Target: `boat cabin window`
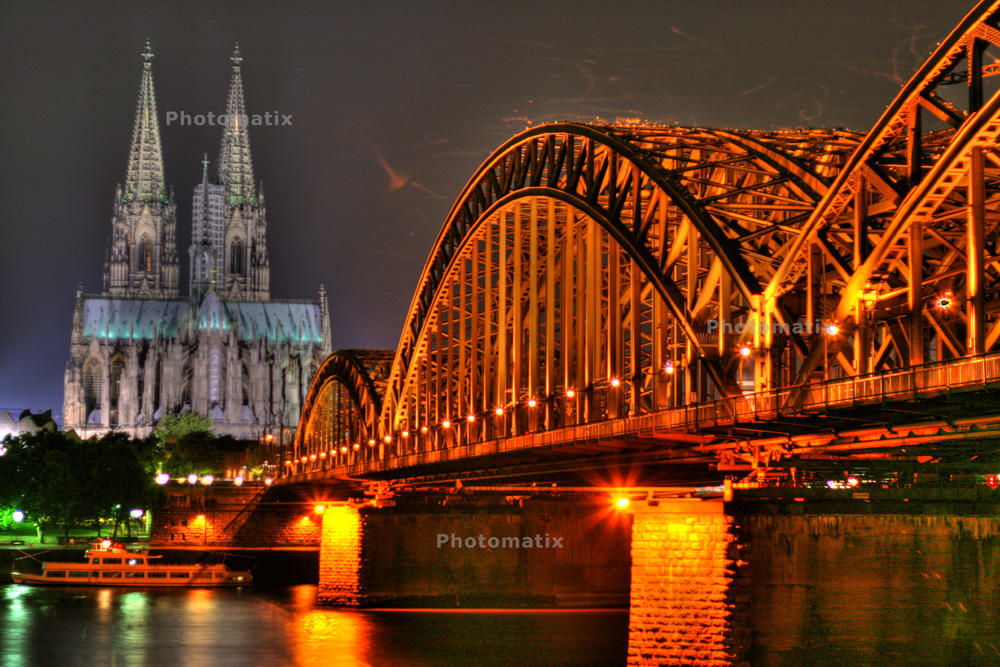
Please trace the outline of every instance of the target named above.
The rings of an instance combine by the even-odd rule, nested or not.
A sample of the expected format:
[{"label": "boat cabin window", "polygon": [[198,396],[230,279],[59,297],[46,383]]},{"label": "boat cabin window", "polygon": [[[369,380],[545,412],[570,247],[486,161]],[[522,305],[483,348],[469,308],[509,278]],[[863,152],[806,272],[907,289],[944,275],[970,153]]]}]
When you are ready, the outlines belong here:
[{"label": "boat cabin window", "polygon": [[170,578],[188,578],[190,577],[190,573],[188,572],[171,572],[170,574]]},{"label": "boat cabin window", "polygon": [[123,563],[122,558],[103,558],[103,564],[115,564],[119,565]]},{"label": "boat cabin window", "polygon": [[51,577],[62,578],[66,577],[66,571],[58,571],[52,570],[50,571],[46,571],[45,574],[46,577]]},{"label": "boat cabin window", "polygon": [[128,564],[131,565],[144,565],[145,563],[145,559],[137,558],[132,558],[128,560]]},{"label": "boat cabin window", "polygon": [[89,571],[77,570],[75,571],[69,571],[68,574],[70,578],[87,578],[89,575]]},{"label": "boat cabin window", "polygon": [[121,578],[123,572],[119,571],[101,571],[101,578]]},{"label": "boat cabin window", "polygon": [[124,574],[126,578],[145,578],[145,572],[141,571],[126,571]]},{"label": "boat cabin window", "polygon": [[147,578],[156,578],[161,579],[167,577],[167,573],[163,572],[147,572]]}]

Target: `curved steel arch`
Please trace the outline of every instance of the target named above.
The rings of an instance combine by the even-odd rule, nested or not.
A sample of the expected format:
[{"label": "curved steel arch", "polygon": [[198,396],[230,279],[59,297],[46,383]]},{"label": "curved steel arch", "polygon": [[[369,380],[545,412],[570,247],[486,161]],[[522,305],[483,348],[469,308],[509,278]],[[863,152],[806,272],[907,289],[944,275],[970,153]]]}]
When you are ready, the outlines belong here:
[{"label": "curved steel arch", "polygon": [[[750,302],[762,289],[756,273],[771,258],[762,253],[749,261],[757,239],[797,234],[796,227],[819,199],[829,177],[818,173],[823,169],[835,171],[852,146],[849,132],[741,133],[669,128],[624,127],[554,124],[531,129],[504,143],[475,173],[450,211],[419,282],[402,335],[387,393],[390,402],[399,395],[402,372],[409,367],[415,346],[446,268],[457,255],[464,239],[480,218],[510,192],[543,185],[603,211],[602,217],[619,240],[626,239],[646,268],[660,267],[658,281],[672,311],[691,332],[695,318],[680,304],[668,272],[678,258],[648,236],[657,209],[688,221],[698,240],[726,274],[744,301]],[[800,157],[821,144],[824,160],[811,160]],[[712,182],[711,174],[714,170],[726,178]],[[788,241],[784,238],[773,250],[775,255]],[[757,202],[741,204],[740,197]],[[774,221],[776,210],[784,219]],[[740,181],[755,181],[741,188]],[[839,142],[824,142],[838,136]]]},{"label": "curved steel arch", "polygon": [[[983,291],[988,274],[984,272],[985,209],[996,209],[995,188],[987,185],[986,164],[998,162],[991,154],[996,144],[1000,95],[984,103],[983,78],[999,73],[1000,63],[983,64],[986,48],[1000,48],[1000,1],[981,2],[951,33],[903,88],[855,152],[808,221],[801,236],[765,290],[769,309],[773,308],[781,295],[803,289],[816,254],[822,254],[820,273],[830,278],[833,301],[826,309],[827,318],[838,323],[844,334],[832,344],[815,335],[793,383],[806,383],[822,368],[825,376],[842,372],[854,375],[893,366],[924,363],[925,329],[945,343],[944,355],[959,356],[984,351],[997,336],[997,331],[984,332]],[[951,289],[956,301],[967,302],[968,343],[961,341],[954,322],[948,323],[927,304]],[[955,284],[956,261],[964,256],[972,268]],[[966,82],[969,92],[956,100],[948,86]],[[969,217],[967,226],[959,222],[975,197],[979,213]],[[927,131],[927,120],[944,125],[942,131]],[[969,294],[962,282],[975,285]],[[971,237],[967,229],[979,229]]]},{"label": "curved steel arch", "polygon": [[338,456],[337,445],[350,444],[336,433],[332,443],[311,442],[318,436],[315,432],[314,417],[323,417],[315,413],[320,409],[319,405],[330,389],[336,385],[342,386],[357,411],[367,439],[376,434],[376,422],[382,406],[382,394],[355,350],[337,350],[328,355],[314,375],[300,418],[301,427],[297,430],[294,442],[295,458],[323,453],[333,460]]}]

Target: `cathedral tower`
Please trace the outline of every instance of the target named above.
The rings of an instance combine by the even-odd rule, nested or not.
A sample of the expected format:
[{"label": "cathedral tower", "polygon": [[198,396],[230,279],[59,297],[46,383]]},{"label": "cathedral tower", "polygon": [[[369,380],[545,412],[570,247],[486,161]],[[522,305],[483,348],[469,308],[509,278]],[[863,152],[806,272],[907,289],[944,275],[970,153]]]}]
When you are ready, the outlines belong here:
[{"label": "cathedral tower", "polygon": [[[266,218],[263,192],[259,191],[255,183],[249,140],[250,119],[246,112],[241,71],[241,58],[238,45],[231,59],[233,63],[217,172],[218,184],[209,185],[206,179],[195,189],[194,220],[205,219],[207,224],[218,224],[220,217],[222,224],[221,238],[209,240],[217,258],[215,285],[225,299],[241,301],[266,301],[270,299],[269,283],[270,271],[266,240]],[[208,276],[200,275],[198,290],[192,280],[192,296],[205,288]],[[198,254],[194,247],[202,239],[196,236],[192,240],[192,256]]]},{"label": "cathedral tower", "polygon": [[292,436],[313,375],[330,350],[330,325],[325,292],[321,286],[319,300],[270,299],[264,197],[254,182],[238,49],[232,58],[233,68],[217,175],[213,183],[206,154],[200,184],[194,188],[189,296],[179,296],[174,199],[164,184],[162,153],[151,69],[152,52],[147,44],[126,182],[117,188],[111,242],[105,265],[103,295],[88,295],[78,288],[65,376],[64,425],[87,437],[117,430],[139,437],[149,436],[157,421],[169,415],[199,413],[209,418],[215,433],[253,441],[266,434]]},{"label": "cathedral tower", "polygon": [[109,296],[139,296],[157,298],[173,298],[178,295],[179,263],[176,248],[176,221],[173,194],[165,185],[162,151],[151,65],[153,56],[148,40],[143,55],[144,63],[125,184],[117,187],[112,220],[112,233],[104,270],[104,292]]}]

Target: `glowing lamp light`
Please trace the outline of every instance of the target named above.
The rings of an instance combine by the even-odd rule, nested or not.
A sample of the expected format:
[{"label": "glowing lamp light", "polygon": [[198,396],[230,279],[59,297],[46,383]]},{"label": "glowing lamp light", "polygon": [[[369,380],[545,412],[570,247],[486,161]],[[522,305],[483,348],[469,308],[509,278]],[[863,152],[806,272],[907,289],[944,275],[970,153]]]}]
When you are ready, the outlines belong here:
[{"label": "glowing lamp light", "polygon": [[23,511],[19,510],[15,510],[12,514],[13,521],[16,523],[20,523],[24,521],[25,516]]},{"label": "glowing lamp light", "polygon": [[106,550],[110,549],[111,545],[112,545],[112,541],[108,539],[106,539],[101,542],[101,545],[102,549]]},{"label": "glowing lamp light", "polygon": [[311,454],[309,458],[311,459],[309,460],[315,462],[317,459],[317,455],[315,454]]},{"label": "glowing lamp light", "polygon": [[322,452],[320,452],[319,457],[321,459],[325,459],[327,455],[328,454],[324,451]]},{"label": "glowing lamp light", "polygon": [[852,478],[848,478],[847,482],[848,486],[852,487],[856,487],[859,485],[859,481],[857,478],[851,477]]},{"label": "glowing lamp light", "polygon": [[346,445],[342,445],[340,448],[341,455],[342,454],[346,454],[348,453],[348,449]]},{"label": "glowing lamp light", "polygon": [[618,387],[620,384],[620,380],[617,378],[611,378],[610,383],[611,387]]},{"label": "glowing lamp light", "polygon": [[665,372],[668,374],[672,374],[675,372],[675,368],[672,362],[668,360],[665,364]]},{"label": "glowing lamp light", "polygon": [[376,444],[376,440],[374,438],[370,438],[368,441],[368,445],[373,448]]},{"label": "glowing lamp light", "polygon": [[392,439],[391,435],[388,434],[383,437],[383,441],[387,444],[391,443]]},{"label": "glowing lamp light", "polygon": [[209,474],[202,477],[200,481],[202,485],[206,486],[210,486],[214,481],[214,475]]},{"label": "glowing lamp light", "polygon": [[170,475],[166,473],[161,473],[156,476],[154,480],[156,484],[162,486],[167,484],[170,480]]},{"label": "glowing lamp light", "polygon": [[501,416],[505,413],[503,407],[497,407],[495,410],[495,415],[497,416]]},{"label": "glowing lamp light", "polygon": [[264,481],[265,486],[271,486],[273,483],[273,478],[269,477],[266,477]]},{"label": "glowing lamp light", "polygon": [[315,508],[315,512],[320,515],[325,510],[325,506],[321,505],[317,505]]},{"label": "glowing lamp light", "polygon": [[300,460],[301,463],[303,464],[307,463],[308,459],[308,457],[304,456],[302,456]]},{"label": "glowing lamp light", "polygon": [[629,504],[629,499],[624,497],[618,499],[616,505],[617,503],[617,507],[622,508],[626,508]]},{"label": "glowing lamp light", "polygon": [[575,395],[575,391],[572,389],[567,389],[566,394],[567,398],[573,398]]},{"label": "glowing lamp light", "polygon": [[410,432],[407,430],[403,430],[401,434],[401,437],[405,439],[408,438],[409,438]]},{"label": "glowing lamp light", "polygon": [[203,521],[205,520],[206,516],[203,514],[199,514],[198,516],[197,514],[196,520]]},{"label": "glowing lamp light", "polygon": [[422,434],[426,434],[428,431],[428,427],[426,426],[421,426],[420,431]]},{"label": "glowing lamp light", "polygon": [[476,418],[474,414],[469,414],[467,417],[467,422],[471,423],[476,421]]},{"label": "glowing lamp light", "polygon": [[537,406],[537,401],[533,398],[532,398],[528,400],[527,404],[529,408],[533,408]]},{"label": "glowing lamp light", "polygon": [[293,465],[293,461],[289,460],[285,460],[285,465],[290,467],[291,466]]},{"label": "glowing lamp light", "polygon": [[198,475],[194,473],[191,473],[187,478],[188,483],[193,485],[197,483],[198,481]]},{"label": "glowing lamp light", "polygon": [[359,451],[361,447],[360,443],[355,443],[352,445],[352,449],[355,451]]},{"label": "glowing lamp light", "polygon": [[450,428],[451,424],[450,420],[444,420],[442,423],[442,427],[446,429]]},{"label": "glowing lamp light", "polygon": [[268,434],[265,436],[265,440],[268,444],[269,443],[273,442],[274,438],[273,434]]},{"label": "glowing lamp light", "polygon": [[742,356],[746,357],[750,355],[751,353],[751,348],[747,346],[742,346],[739,351]]},{"label": "glowing lamp light", "polygon": [[131,518],[135,519],[139,519],[143,517],[145,513],[143,509],[139,508],[130,510],[130,514]]},{"label": "glowing lamp light", "polygon": [[242,476],[238,476],[234,478],[233,482],[235,486],[240,487],[244,483],[244,479]]},{"label": "glowing lamp light", "polygon": [[[992,489],[996,489],[1000,484],[1000,480],[997,475],[993,474],[986,475],[986,482],[988,486]],[[16,516],[14,521],[17,521]]]},{"label": "glowing lamp light", "polygon": [[829,335],[834,336],[839,333],[839,327],[835,324],[830,324],[825,328],[825,332]]},{"label": "glowing lamp light", "polygon": [[935,305],[938,309],[943,310],[948,310],[953,306],[953,301],[951,297],[946,295],[937,299]]}]

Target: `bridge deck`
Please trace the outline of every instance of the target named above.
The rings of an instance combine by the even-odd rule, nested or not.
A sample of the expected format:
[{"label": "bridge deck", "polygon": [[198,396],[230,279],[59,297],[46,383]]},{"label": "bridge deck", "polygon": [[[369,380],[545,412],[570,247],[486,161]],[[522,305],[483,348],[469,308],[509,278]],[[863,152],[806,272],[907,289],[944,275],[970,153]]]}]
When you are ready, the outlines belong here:
[{"label": "bridge deck", "polygon": [[[671,452],[665,458],[674,463],[717,462],[749,441],[745,438],[707,444],[715,438],[704,434],[704,430],[733,425],[767,425],[778,421],[853,408],[926,399],[945,394],[979,391],[1000,385],[1000,352],[973,357],[932,363],[893,372],[884,372],[758,393],[634,416],[427,451],[389,455],[380,459],[293,475],[285,479],[290,482],[339,478],[397,478],[410,476],[413,471],[447,467],[453,469],[457,463],[566,446],[583,446],[583,453],[619,452],[623,449],[642,450],[666,446]],[[768,440],[794,448],[816,447],[817,442],[835,446],[841,451],[872,448],[872,438],[885,440],[885,434],[864,428],[870,437],[858,430],[860,437],[844,438],[823,428],[820,432],[792,436],[779,434]],[[896,442],[885,442],[885,446],[912,444],[914,437],[945,439],[962,436],[972,425],[935,423],[913,425],[888,434],[903,438]],[[980,431],[998,426],[979,416],[976,420]],[[942,425],[948,432],[940,433]]]}]

